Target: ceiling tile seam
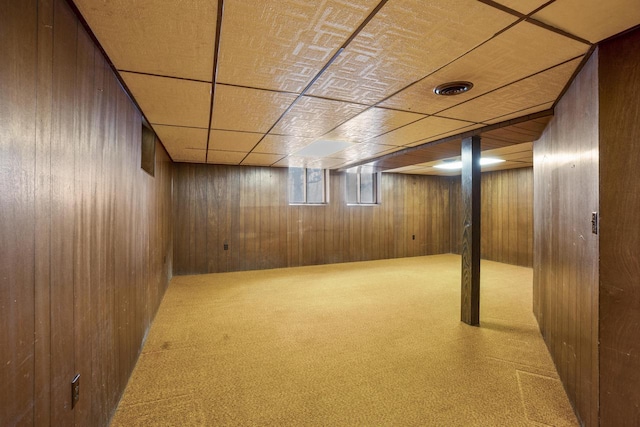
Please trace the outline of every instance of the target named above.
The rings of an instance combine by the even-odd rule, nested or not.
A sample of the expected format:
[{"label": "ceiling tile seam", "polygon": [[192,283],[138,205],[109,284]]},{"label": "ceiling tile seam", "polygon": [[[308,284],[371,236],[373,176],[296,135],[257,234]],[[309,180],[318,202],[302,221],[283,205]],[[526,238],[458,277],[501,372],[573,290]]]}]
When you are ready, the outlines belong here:
[{"label": "ceiling tile seam", "polygon": [[337,58],[341,54],[344,49],[340,48],[329,60],[322,68],[314,77],[311,81],[303,90],[293,101],[278,118],[265,133],[263,137],[258,141],[241,162],[242,163],[246,158],[262,141],[277,125],[291,109],[295,106],[297,102],[302,99],[305,93],[311,86],[321,75]]},{"label": "ceiling tile seam", "polygon": [[492,124],[490,122],[512,114],[514,114],[534,108],[540,107],[556,101],[552,99],[535,105],[526,107],[519,110],[513,111],[513,112],[494,117],[495,118],[488,119],[478,124],[488,125]]},{"label": "ceiling tile seam", "polygon": [[[465,126],[461,126],[460,128],[454,129],[450,131],[444,132],[426,137],[417,139],[417,140],[408,143],[401,146],[402,147],[409,148],[413,148],[417,146],[412,145],[410,144],[415,144],[423,141],[426,143],[430,143],[426,141],[432,138],[437,138],[437,137],[442,135],[451,134],[451,132],[455,132],[469,127],[478,124],[483,124],[481,123],[477,123],[467,122],[471,124],[469,124]],[[456,120],[458,119],[454,119],[452,120]]]},{"label": "ceiling tile seam", "polygon": [[[224,0],[218,0],[217,7],[218,5],[216,24],[214,52],[212,70],[212,78],[210,94],[210,105],[208,129],[211,129],[213,116],[214,101],[216,89],[216,85],[218,70],[218,60],[220,45],[220,38],[223,18],[224,10]],[[205,163],[208,163],[208,155],[211,136],[211,132],[207,132],[207,137],[205,157]]]},{"label": "ceiling tile seam", "polygon": [[[211,131],[218,131],[225,132],[240,133],[245,134],[260,135],[264,135],[264,132],[251,131],[220,128],[211,128],[207,130]],[[204,128],[197,128],[200,129],[206,130],[208,129]]]},{"label": "ceiling tile seam", "polygon": [[[66,0],[67,5],[68,5],[81,24],[85,31],[89,36],[109,67],[127,96],[134,105],[143,120],[150,124],[153,129],[153,126],[145,114],[121,75],[108,55],[99,40],[78,8],[72,0]],[[167,149],[167,147],[158,136],[154,128],[154,131],[156,138],[164,148],[172,162],[173,158]]]},{"label": "ceiling tile seam", "polygon": [[[411,147],[406,148],[402,150],[383,155],[377,158],[369,159],[347,165],[338,171],[344,171],[346,167],[346,169],[370,163],[376,163],[376,162],[392,160],[406,156],[411,156],[414,152],[418,152],[424,149],[427,144],[419,146]],[[429,147],[436,146],[449,141],[446,137],[445,139],[435,141],[428,143]],[[451,140],[460,138],[453,138],[452,136]]]},{"label": "ceiling tile seam", "polygon": [[378,105],[374,107],[371,108],[374,108],[382,109],[399,112],[416,114],[419,115],[429,116],[431,114],[418,112],[417,111],[407,110],[401,108]]},{"label": "ceiling tile seam", "polygon": [[153,126],[161,126],[170,127],[181,128],[192,129],[205,130],[209,130],[205,127],[189,126],[170,124],[161,123],[157,123],[153,122],[155,123],[149,123]]},{"label": "ceiling tile seam", "polygon": [[397,95],[403,91],[410,88],[437,73],[450,65],[466,56],[495,38],[499,35],[523,21],[524,21],[524,18],[520,18],[504,28],[497,32],[492,36],[475,46],[466,52],[457,57],[436,69],[430,72],[426,75],[411,83],[406,86],[401,88],[382,99],[373,104],[372,107],[376,107],[385,102],[394,96]]},{"label": "ceiling tile seam", "polygon": [[[383,161],[388,158],[398,156],[405,152],[410,153],[415,150],[424,149],[438,145],[443,143],[476,135],[480,135],[483,133],[520,123],[536,119],[538,118],[552,116],[554,113],[554,109],[550,108],[539,112],[512,119],[502,122],[489,125],[481,128],[475,129],[459,134],[449,136],[442,139],[430,142],[417,146],[411,147],[398,151],[380,156],[371,160],[364,160],[349,164],[345,167],[348,168],[358,166],[374,162]],[[345,170],[343,168],[339,170]]]},{"label": "ceiling tile seam", "polygon": [[[430,115],[422,113],[418,113],[407,111],[397,110],[399,111],[411,113],[422,116],[411,122],[405,124],[398,127],[374,136],[369,138],[363,139],[362,143],[367,143],[365,142],[384,135],[395,130],[397,130],[421,120],[428,118]],[[383,108],[379,107],[370,106],[361,112],[339,124],[319,137],[321,138],[327,135],[336,130],[348,122],[369,111],[375,108]]]},{"label": "ceiling tile seam", "polygon": [[[284,156],[280,158],[280,159],[275,162],[274,162],[267,166],[271,167],[274,167],[274,165],[282,161],[288,157],[288,155],[284,155]],[[244,158],[243,161],[244,163]]]},{"label": "ceiling tile seam", "polygon": [[368,107],[373,107],[373,105],[365,103],[359,102],[347,101],[335,98],[321,96],[309,94],[305,94],[304,96],[308,98],[337,102]]},{"label": "ceiling tile seam", "polygon": [[271,93],[291,95],[299,95],[299,93],[291,91],[278,90],[272,89],[263,88],[236,84],[220,82],[216,82],[216,85],[224,86],[228,87],[244,89],[248,89],[262,91]]},{"label": "ceiling tile seam", "polygon": [[592,46],[593,44],[587,40],[568,32],[537,20],[537,19],[531,17],[527,17],[526,22],[530,23],[546,30],[584,44],[588,46]]},{"label": "ceiling tile seam", "polygon": [[545,69],[536,72],[498,87],[474,97],[463,101],[458,104],[454,105],[438,111],[432,114],[434,116],[438,116],[442,113],[472,101],[480,98],[507,87],[546,72],[566,64],[579,58],[583,57],[586,54],[582,54],[551,66]]},{"label": "ceiling tile seam", "polygon": [[535,14],[545,8],[554,3],[555,3],[556,0],[551,0],[543,4],[529,13],[528,16],[531,16]]},{"label": "ceiling tile seam", "polygon": [[211,84],[211,81],[196,79],[182,77],[165,75],[152,73],[143,72],[123,69],[118,69],[119,72],[147,76],[164,78],[185,81]]},{"label": "ceiling tile seam", "polygon": [[[363,140],[363,143],[366,143],[371,140],[386,135],[390,133],[401,129],[408,126],[416,123],[419,121],[432,117],[444,118],[461,122],[469,123],[469,125],[478,124],[482,123],[473,122],[466,120],[456,119],[452,119],[445,117],[441,117],[433,115],[425,115],[425,117],[420,118],[410,123],[400,126],[396,128],[383,133],[374,137]],[[424,114],[422,113],[413,113],[416,114]],[[420,139],[428,139],[429,137],[425,138]],[[467,126],[462,126],[465,127]],[[446,133],[448,132],[443,132]]]},{"label": "ceiling tile seam", "polygon": [[378,4],[355,30],[351,35],[341,46],[329,60],[312,79],[293,102],[291,104],[275,122],[267,131],[263,137],[255,145],[249,152],[247,155],[248,156],[276,126],[293,107],[305,94],[311,87],[330,66],[345,49],[348,45],[362,30],[373,18],[386,3],[389,0],[381,0]]},{"label": "ceiling tile seam", "polygon": [[[527,15],[510,8],[502,4],[496,2],[492,0],[477,0],[481,3],[494,8],[510,14],[515,16],[519,18],[525,18]],[[554,1],[556,0],[551,0]]]}]

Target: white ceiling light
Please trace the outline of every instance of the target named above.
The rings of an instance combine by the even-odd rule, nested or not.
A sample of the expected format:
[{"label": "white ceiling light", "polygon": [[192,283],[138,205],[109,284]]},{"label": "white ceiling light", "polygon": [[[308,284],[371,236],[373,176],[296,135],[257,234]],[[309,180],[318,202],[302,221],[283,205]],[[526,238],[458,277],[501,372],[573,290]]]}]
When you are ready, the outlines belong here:
[{"label": "white ceiling light", "polygon": [[321,140],[317,140],[297,152],[295,156],[306,157],[326,157],[330,155],[343,150],[355,144],[344,141]]},{"label": "white ceiling light", "polygon": [[454,161],[452,162],[446,162],[436,165],[432,166],[435,168],[446,170],[452,170],[461,169],[462,167],[462,162],[460,161]]},{"label": "white ceiling light", "polygon": [[[446,170],[456,170],[462,168],[462,161],[446,161],[442,163],[432,167]],[[495,158],[480,158],[480,166],[490,165],[500,163],[506,160]]]},{"label": "white ceiling light", "polygon": [[481,158],[480,161],[480,165],[482,166],[495,164],[505,162],[505,160],[496,158]]}]

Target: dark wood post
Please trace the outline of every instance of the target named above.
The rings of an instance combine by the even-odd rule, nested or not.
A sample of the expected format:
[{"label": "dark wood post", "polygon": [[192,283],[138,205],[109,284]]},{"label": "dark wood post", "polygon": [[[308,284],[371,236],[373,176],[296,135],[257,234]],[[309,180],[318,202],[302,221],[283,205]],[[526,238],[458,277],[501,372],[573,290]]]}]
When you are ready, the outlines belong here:
[{"label": "dark wood post", "polygon": [[463,139],[461,152],[462,170],[461,190],[462,196],[463,218],[462,249],[461,320],[467,324],[475,326],[479,325],[480,291],[480,242],[481,192],[480,181],[481,177],[480,168],[480,136],[475,136]]}]

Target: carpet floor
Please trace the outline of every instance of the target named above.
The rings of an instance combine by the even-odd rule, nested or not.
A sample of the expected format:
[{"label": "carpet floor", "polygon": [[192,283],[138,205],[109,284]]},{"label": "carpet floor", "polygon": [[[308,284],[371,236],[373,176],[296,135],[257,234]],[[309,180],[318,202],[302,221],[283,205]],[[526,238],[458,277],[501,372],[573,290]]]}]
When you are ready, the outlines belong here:
[{"label": "carpet floor", "polygon": [[113,419],[111,426],[218,426],[222,425],[353,426],[574,426],[578,425],[532,314],[532,269],[482,261],[480,328],[460,323],[460,257],[456,255],[434,256],[270,270],[174,277],[162,302],[133,373]]}]

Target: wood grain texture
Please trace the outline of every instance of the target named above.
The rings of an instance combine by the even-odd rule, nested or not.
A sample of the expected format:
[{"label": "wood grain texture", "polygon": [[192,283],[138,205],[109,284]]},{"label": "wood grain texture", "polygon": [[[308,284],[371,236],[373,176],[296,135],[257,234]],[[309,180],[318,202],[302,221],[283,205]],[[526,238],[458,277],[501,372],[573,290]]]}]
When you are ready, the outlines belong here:
[{"label": "wood grain texture", "polygon": [[0,51],[4,54],[0,65],[0,148],[0,329],[0,420],[0,424],[32,425],[34,421],[34,292],[35,281],[34,272],[34,237],[35,216],[34,207],[35,151],[36,132],[34,122],[37,109],[36,98],[37,31],[36,6],[33,2],[10,1],[0,4]]},{"label": "wood grain texture", "polygon": [[53,28],[54,16],[53,0],[43,1],[38,2],[38,41],[37,50],[38,60],[37,92],[36,133],[35,148],[36,152],[35,165],[36,172],[35,191],[35,233],[37,237],[35,251],[35,353],[34,366],[35,370],[34,381],[34,419],[36,425],[50,425],[51,384],[50,359],[51,355],[50,324],[51,297],[50,292],[50,254],[51,170],[51,159],[52,79]]},{"label": "wood grain texture", "polygon": [[462,171],[461,180],[462,222],[462,255],[461,290],[461,321],[470,325],[477,326],[480,321],[480,267],[481,217],[481,200],[480,137],[475,136],[463,139],[461,150]]},{"label": "wood grain texture", "polygon": [[[175,227],[174,242],[175,259],[174,270],[175,274],[189,274],[271,268],[448,253],[450,248],[449,221],[449,178],[385,174],[382,178],[382,205],[372,207],[346,206],[345,194],[345,173],[332,173],[330,181],[330,204],[325,206],[292,206],[288,204],[287,169],[231,166],[178,164],[175,169],[174,210]],[[226,242],[228,250],[223,250]]]},{"label": "wood grain texture", "polygon": [[[481,190],[481,257],[488,260],[529,267],[533,267],[533,168],[521,168],[504,171],[488,172],[482,173]],[[451,211],[452,223],[451,234],[452,252],[461,253],[462,210],[461,205],[461,183],[459,177],[451,177]]]},{"label": "wood grain texture", "polygon": [[566,390],[580,420],[585,425],[598,425],[598,236],[591,233],[591,212],[598,211],[598,58],[594,53],[557,106],[555,115],[540,139],[534,144],[534,310],[542,333]]},{"label": "wood grain texture", "polygon": [[[151,321],[171,276],[172,240],[171,203],[172,164],[162,146],[157,144],[156,179],[140,170],[141,117],[65,1],[61,0],[41,0],[34,2],[4,2],[0,7],[1,45],[4,59],[0,65],[0,171],[0,238],[2,242],[0,302],[0,337],[1,425],[108,425],[134,364]],[[81,374],[81,394],[77,405],[71,410],[70,383],[76,373]]]},{"label": "wood grain texture", "polygon": [[638,262],[638,249],[640,245],[640,236],[638,232],[638,221],[640,206],[640,194],[638,190],[640,154],[640,126],[638,122],[640,117],[640,32],[637,30],[601,45],[599,53],[600,149],[600,287],[599,291],[600,389],[600,425],[640,425],[640,419],[640,311],[640,266]]}]

